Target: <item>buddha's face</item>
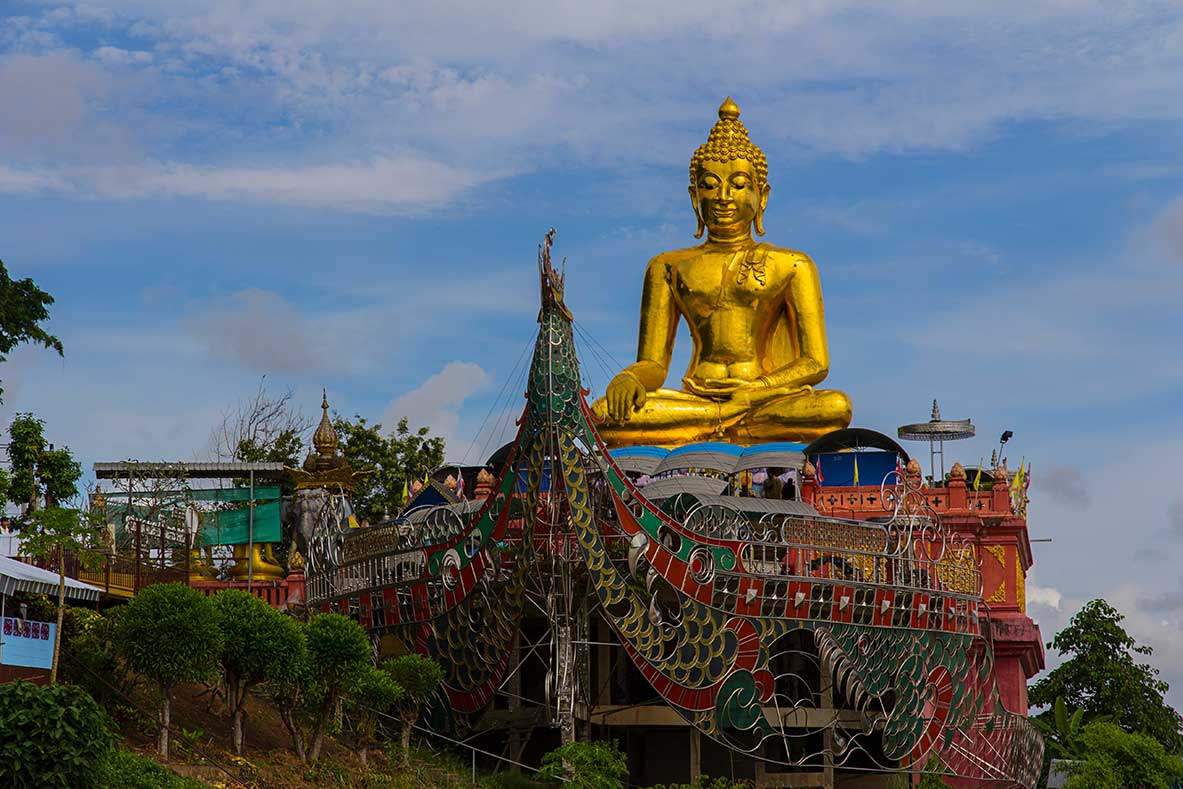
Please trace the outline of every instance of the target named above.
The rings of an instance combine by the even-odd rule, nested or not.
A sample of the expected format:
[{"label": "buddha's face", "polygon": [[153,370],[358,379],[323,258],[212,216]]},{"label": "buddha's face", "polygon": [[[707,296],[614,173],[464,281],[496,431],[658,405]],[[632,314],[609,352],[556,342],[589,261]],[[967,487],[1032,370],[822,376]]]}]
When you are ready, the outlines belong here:
[{"label": "buddha's face", "polygon": [[712,236],[729,236],[740,232],[747,234],[752,223],[763,211],[767,202],[769,185],[757,183],[755,175],[756,170],[747,159],[736,159],[728,162],[705,161],[699,168],[695,184],[690,187],[690,194],[700,218]]}]

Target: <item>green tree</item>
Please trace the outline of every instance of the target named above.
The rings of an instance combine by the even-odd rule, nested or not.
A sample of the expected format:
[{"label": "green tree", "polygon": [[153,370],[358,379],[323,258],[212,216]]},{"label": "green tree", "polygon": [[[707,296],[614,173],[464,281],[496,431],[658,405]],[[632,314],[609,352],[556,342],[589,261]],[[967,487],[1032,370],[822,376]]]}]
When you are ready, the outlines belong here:
[{"label": "green tree", "polygon": [[315,616],[308,625],[306,633],[313,677],[317,679],[316,692],[320,699],[314,714],[314,722],[307,758],[314,762],[319,758],[326,732],[337,705],[362,672],[372,667],[372,650],[366,633],[355,621],[343,615],[330,613]]},{"label": "green tree", "polygon": [[68,448],[55,449],[44,437],[45,422],[29,413],[17,413],[9,427],[9,442],[7,450],[11,468],[5,491],[8,500],[23,509],[25,516],[43,506],[57,506],[78,496],[77,483],[81,475],[81,467],[73,458]]},{"label": "green tree", "polygon": [[276,639],[282,644],[278,660],[272,665],[266,684],[266,690],[271,697],[289,734],[294,752],[301,761],[306,761],[306,738],[297,717],[306,697],[306,690],[315,683],[306,634],[307,626],[289,617],[284,617]]},{"label": "green tree", "polygon": [[394,705],[405,697],[404,689],[386,672],[374,667],[367,667],[355,680],[348,694],[353,707],[352,726],[361,764],[366,765],[368,761],[368,749],[374,744],[379,714],[384,714]]},{"label": "green tree", "polygon": [[133,669],[151,680],[158,690],[160,703],[158,721],[159,753],[166,761],[169,757],[171,705],[172,691],[178,683],[207,680],[216,670],[224,639],[217,614],[211,601],[195,590],[180,583],[152,585],[137,593],[127,605],[117,624],[116,641],[119,649]]},{"label": "green tree", "polygon": [[[54,298],[36,286],[32,279],[12,280],[4,264],[0,260],[0,362],[5,361],[9,352],[22,343],[35,343],[63,355],[63,345],[58,338],[47,333],[40,324],[49,318],[48,307],[54,303]],[[0,403],[4,389],[0,386]]]},{"label": "green tree", "polygon": [[538,774],[539,778],[549,781],[562,782],[567,786],[576,789],[617,789],[624,786],[624,782],[628,775],[627,758],[614,741],[597,741],[593,742],[570,742],[544,755]]},{"label": "green tree", "polygon": [[358,482],[352,500],[353,506],[359,517],[374,522],[393,517],[405,502],[403,492],[414,480],[422,478],[444,462],[444,438],[430,436],[430,427],[424,427],[412,432],[406,418],[400,419],[395,432],[384,434],[380,423],[370,425],[364,417],[356,416],[352,422],[339,416],[333,421],[341,443],[342,453],[355,470],[372,472]]},{"label": "green tree", "polygon": [[66,789],[93,785],[97,766],[114,744],[113,724],[100,706],[81,688],[61,684],[42,687],[18,680],[0,686],[0,785],[12,787],[62,787]]},{"label": "green tree", "polygon": [[248,692],[255,686],[283,670],[284,650],[292,648],[290,629],[285,625],[286,616],[253,595],[241,590],[227,589],[216,594],[211,598],[219,626],[224,638],[219,660],[225,682],[232,722],[232,742],[236,753],[242,755],[244,746],[245,703]]},{"label": "green tree", "polygon": [[1149,734],[1126,732],[1114,723],[1094,722],[1083,727],[1076,742],[1077,760],[1070,768],[1066,789],[1126,789],[1139,786],[1144,789],[1168,789],[1183,777],[1183,759],[1166,751],[1162,744]]},{"label": "green tree", "polygon": [[12,476],[0,482],[7,485],[7,498],[23,509],[15,524],[21,537],[21,554],[57,563],[59,580],[54,651],[50,676],[51,685],[57,680],[61,635],[65,605],[65,564],[67,552],[83,559],[93,542],[95,529],[88,516],[78,509],[62,506],[78,497],[77,483],[83,471],[66,446],[57,450],[44,438],[44,421],[27,413],[17,414],[10,425],[8,452]]},{"label": "green tree", "polygon": [[404,766],[409,763],[410,732],[420,718],[424,706],[438,690],[444,676],[441,666],[432,659],[416,653],[413,653],[386,660],[381,667],[405,692],[399,707]]},{"label": "green tree", "polygon": [[[1163,701],[1169,685],[1156,677],[1159,671],[1148,664],[1136,662],[1135,655],[1151,655],[1152,647],[1138,644],[1121,626],[1124,616],[1102,599],[1097,599],[1086,604],[1055,637],[1047,646],[1068,658],[1029,689],[1029,702],[1034,707],[1053,705],[1058,697],[1070,708],[1083,709],[1083,721],[1087,724],[1105,715],[1125,731],[1145,733],[1157,740],[1170,752],[1179,752],[1183,745],[1179,714]],[[1037,716],[1054,724],[1054,707]]]}]

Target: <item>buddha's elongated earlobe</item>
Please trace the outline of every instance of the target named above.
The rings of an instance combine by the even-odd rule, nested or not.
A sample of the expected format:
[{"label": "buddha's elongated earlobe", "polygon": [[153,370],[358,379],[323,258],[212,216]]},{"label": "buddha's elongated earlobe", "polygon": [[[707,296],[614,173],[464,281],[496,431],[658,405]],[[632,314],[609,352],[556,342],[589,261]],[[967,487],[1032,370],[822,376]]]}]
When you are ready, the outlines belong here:
[{"label": "buddha's elongated earlobe", "polygon": [[763,222],[763,216],[766,209],[768,198],[770,191],[770,186],[766,183],[760,188],[760,196],[754,220],[754,230],[757,236],[764,236],[765,232]]},{"label": "buddha's elongated earlobe", "polygon": [[697,191],[696,187],[692,184],[688,190],[691,198],[692,204],[696,219],[697,227],[693,237],[698,239],[702,237],[705,229],[705,224],[701,215]]}]

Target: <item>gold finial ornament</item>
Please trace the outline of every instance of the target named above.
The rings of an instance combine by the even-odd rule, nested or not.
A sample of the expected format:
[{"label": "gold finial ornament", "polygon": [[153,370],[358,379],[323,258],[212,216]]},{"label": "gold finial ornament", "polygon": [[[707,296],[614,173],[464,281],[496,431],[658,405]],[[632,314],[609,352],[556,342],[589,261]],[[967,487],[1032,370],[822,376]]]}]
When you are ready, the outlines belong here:
[{"label": "gold finial ornament", "polygon": [[[599,431],[611,446],[646,444],[676,446],[696,441],[720,440],[747,445],[769,441],[808,441],[851,423],[851,404],[844,392],[813,389],[829,374],[829,357],[818,268],[806,253],[754,241],[764,234],[763,217],[770,191],[766,155],[749,137],[736,103],[728,96],[707,139],[691,156],[689,193],[697,220],[696,238],[708,237],[698,246],[660,253],[649,262],[643,279],[637,361],[615,377],[592,409],[603,420]],[[694,348],[680,390],[665,389],[678,327],[685,319]]]},{"label": "gold finial ornament", "polygon": [[339,443],[339,437],[328,415],[327,390],[322,389],[322,417],[313,435],[313,444],[317,454],[323,457],[331,457],[336,453]]},{"label": "gold finial ornament", "polygon": [[328,413],[327,391],[322,389],[322,417],[312,437],[313,449],[308,455],[302,465],[302,469],[286,469],[289,474],[294,477],[297,489],[302,489],[326,487],[353,490],[358,479],[373,473],[369,471],[355,472],[340,451],[340,439]]}]

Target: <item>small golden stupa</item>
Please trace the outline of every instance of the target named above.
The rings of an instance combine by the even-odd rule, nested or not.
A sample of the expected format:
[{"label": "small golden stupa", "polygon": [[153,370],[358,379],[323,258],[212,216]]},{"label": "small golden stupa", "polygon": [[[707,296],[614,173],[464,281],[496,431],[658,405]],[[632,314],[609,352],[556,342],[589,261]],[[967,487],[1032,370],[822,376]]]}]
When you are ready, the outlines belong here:
[{"label": "small golden stupa", "polygon": [[313,448],[304,461],[301,469],[286,469],[295,478],[297,490],[318,487],[341,487],[347,490],[353,490],[356,480],[370,472],[355,472],[340,451],[340,441],[339,436],[328,414],[327,390],[322,390],[322,417],[312,436]]}]

